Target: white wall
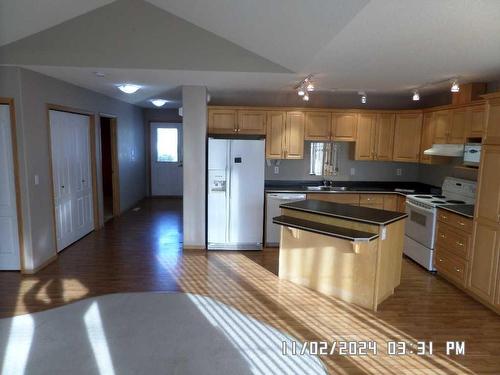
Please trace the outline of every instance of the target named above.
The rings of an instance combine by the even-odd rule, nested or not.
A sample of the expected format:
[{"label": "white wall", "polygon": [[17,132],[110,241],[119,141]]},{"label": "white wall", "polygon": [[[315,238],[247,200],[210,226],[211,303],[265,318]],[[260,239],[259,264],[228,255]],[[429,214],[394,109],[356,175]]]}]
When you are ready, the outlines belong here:
[{"label": "white wall", "polygon": [[[20,146],[19,155],[21,178],[21,195],[24,221],[23,226],[25,241],[25,269],[29,270],[37,268],[53,256],[56,250],[53,221],[53,210],[51,196],[47,111],[47,104],[56,104],[95,113],[115,114],[118,118],[118,145],[121,208],[125,210],[144,197],[146,191],[144,133],[142,110],[137,107],[79,87],[24,69],[0,67],[0,78],[4,73],[11,77],[17,75],[16,84],[5,85],[4,80],[0,81],[0,93],[4,96],[17,98],[15,105],[20,112],[17,117],[17,135]],[[39,175],[39,185],[34,185],[34,175]],[[101,133],[97,127],[97,134]]]},{"label": "white wall", "polygon": [[183,181],[184,185],[183,204],[183,226],[184,248],[205,248],[206,242],[205,212],[206,208],[206,195],[205,191],[206,185],[206,153],[207,115],[206,88],[197,86],[185,86],[182,91],[183,113],[183,125],[184,135],[183,139],[184,159],[184,177]]}]

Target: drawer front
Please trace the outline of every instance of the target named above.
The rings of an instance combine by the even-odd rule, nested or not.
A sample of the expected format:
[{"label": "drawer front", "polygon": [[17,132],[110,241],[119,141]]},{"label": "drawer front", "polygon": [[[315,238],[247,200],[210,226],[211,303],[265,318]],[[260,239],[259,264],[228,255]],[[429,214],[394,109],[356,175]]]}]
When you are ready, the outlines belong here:
[{"label": "drawer front", "polygon": [[360,205],[364,206],[367,205],[378,205],[383,206],[383,201],[384,197],[383,194],[360,194]]},{"label": "drawer front", "polygon": [[435,266],[438,272],[447,277],[457,282],[463,286],[465,286],[465,282],[467,273],[467,263],[466,261],[455,256],[442,249],[437,247],[435,257]]},{"label": "drawer front", "polygon": [[359,205],[359,194],[343,193],[314,193],[310,194],[307,194],[307,199],[320,200],[332,202],[339,203],[354,205]]},{"label": "drawer front", "polygon": [[458,229],[465,231],[465,232],[472,233],[472,219],[467,218],[453,213],[448,211],[443,210],[439,209],[438,212],[438,221],[446,223]]},{"label": "drawer front", "polygon": [[437,228],[436,241],[436,245],[443,249],[445,249],[451,253],[466,260],[469,259],[470,240],[470,236],[467,232],[460,231],[448,224],[443,223],[439,221]]}]

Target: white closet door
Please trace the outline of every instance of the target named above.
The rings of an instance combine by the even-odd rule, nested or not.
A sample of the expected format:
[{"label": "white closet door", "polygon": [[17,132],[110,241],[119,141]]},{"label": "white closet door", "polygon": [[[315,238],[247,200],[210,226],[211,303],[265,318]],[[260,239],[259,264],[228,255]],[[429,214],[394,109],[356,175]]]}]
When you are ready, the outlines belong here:
[{"label": "white closet door", "polygon": [[51,145],[53,173],[57,240],[57,250],[60,251],[87,234],[94,229],[92,187],[90,157],[90,143],[89,134],[90,120],[88,116],[58,111],[50,111]]},{"label": "white closet door", "polygon": [[0,270],[20,270],[20,260],[19,237],[17,216],[16,195],[14,175],[14,171],[12,141],[10,111],[9,105],[0,105]]}]

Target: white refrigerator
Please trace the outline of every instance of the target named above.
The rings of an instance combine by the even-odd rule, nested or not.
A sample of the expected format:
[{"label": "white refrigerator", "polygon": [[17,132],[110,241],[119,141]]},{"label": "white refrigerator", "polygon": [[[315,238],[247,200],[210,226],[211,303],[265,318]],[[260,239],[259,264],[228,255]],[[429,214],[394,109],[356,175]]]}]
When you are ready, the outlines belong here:
[{"label": "white refrigerator", "polygon": [[262,250],[264,209],[265,147],[265,140],[259,140],[223,139],[209,138],[208,147],[208,197],[207,201],[208,209],[207,223],[208,233],[208,250]]}]

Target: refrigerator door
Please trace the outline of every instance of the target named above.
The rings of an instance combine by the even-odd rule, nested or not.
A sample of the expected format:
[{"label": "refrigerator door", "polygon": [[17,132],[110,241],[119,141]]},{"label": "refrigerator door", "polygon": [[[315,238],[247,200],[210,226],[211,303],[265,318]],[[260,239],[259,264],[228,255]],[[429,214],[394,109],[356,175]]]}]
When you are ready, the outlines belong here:
[{"label": "refrigerator door", "polygon": [[208,156],[208,195],[207,199],[208,211],[208,221],[207,225],[208,239],[208,248],[218,247],[228,241],[229,193],[229,170],[228,165],[230,144],[230,140],[218,139],[209,139]]},{"label": "refrigerator door", "polygon": [[243,250],[253,250],[262,248],[263,228],[264,191],[265,167],[265,140],[231,140],[229,164],[230,168],[229,203],[229,242],[234,249]]}]

